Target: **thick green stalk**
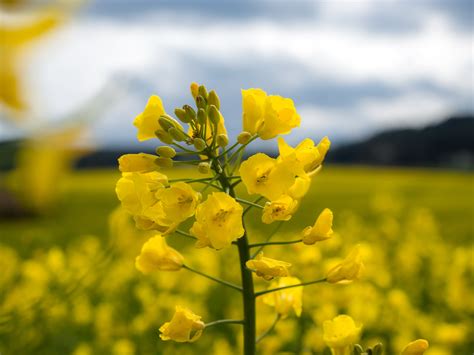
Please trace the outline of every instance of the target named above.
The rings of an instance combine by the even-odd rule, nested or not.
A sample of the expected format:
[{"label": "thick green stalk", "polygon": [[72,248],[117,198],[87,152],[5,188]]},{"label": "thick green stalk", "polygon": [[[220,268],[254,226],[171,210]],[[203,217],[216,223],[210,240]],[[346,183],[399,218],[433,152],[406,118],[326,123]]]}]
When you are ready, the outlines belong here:
[{"label": "thick green stalk", "polygon": [[[244,318],[244,355],[255,355],[256,351],[256,319],[255,296],[252,272],[246,267],[246,262],[251,259],[248,240],[246,231],[243,236],[237,240],[241,273]],[[235,198],[236,197],[235,192],[231,185],[230,181],[225,173],[216,160],[213,160],[213,168],[219,176],[219,180],[224,190],[231,196]]]}]

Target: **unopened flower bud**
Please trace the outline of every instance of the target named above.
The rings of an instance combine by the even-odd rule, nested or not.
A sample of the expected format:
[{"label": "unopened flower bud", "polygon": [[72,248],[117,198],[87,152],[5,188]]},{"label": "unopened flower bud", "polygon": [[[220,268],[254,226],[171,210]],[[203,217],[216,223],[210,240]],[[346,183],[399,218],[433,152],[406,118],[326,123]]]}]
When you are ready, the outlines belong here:
[{"label": "unopened flower bud", "polygon": [[238,143],[242,144],[246,144],[251,138],[251,134],[249,132],[245,131],[244,131],[240,133],[237,138]]},{"label": "unopened flower bud", "polygon": [[184,105],[183,108],[185,110],[188,122],[190,122],[196,119],[196,113],[194,109],[190,106],[188,105]]},{"label": "unopened flower bud", "polygon": [[198,164],[198,171],[203,174],[208,174],[210,170],[210,167],[209,163],[206,162],[202,162]]},{"label": "unopened flower bud", "polygon": [[191,83],[190,88],[191,94],[195,100],[198,95],[199,85],[197,83],[193,82],[194,83]]},{"label": "unopened flower bud", "polygon": [[196,104],[198,108],[206,108],[207,104],[205,98],[200,95],[196,97]]},{"label": "unopened flower bud", "polygon": [[198,89],[198,91],[199,95],[203,97],[203,98],[207,100],[208,94],[206,87],[204,85],[200,85]]},{"label": "unopened flower bud", "polygon": [[207,120],[207,116],[206,111],[202,108],[201,107],[198,111],[197,118],[198,123],[201,125],[205,125]]},{"label": "unopened flower bud", "polygon": [[217,137],[217,143],[220,147],[224,147],[228,145],[229,141],[228,136],[225,134],[219,134]]},{"label": "unopened flower bud", "polygon": [[365,353],[365,352],[361,345],[357,344],[355,344],[353,349],[354,355],[361,355]]},{"label": "unopened flower bud", "polygon": [[155,164],[160,167],[163,168],[169,168],[173,167],[173,160],[169,158],[161,157],[159,157],[155,159]]},{"label": "unopened flower bud", "polygon": [[383,345],[379,343],[375,345],[372,350],[372,355],[383,355]]},{"label": "unopened flower bud", "polygon": [[171,128],[176,126],[175,125],[172,118],[170,116],[166,115],[161,115],[158,120],[160,125],[161,126],[163,130],[167,131]]},{"label": "unopened flower bud", "polygon": [[195,147],[197,151],[201,151],[205,149],[206,148],[206,144],[204,140],[200,138],[195,138],[193,141],[194,147]]},{"label": "unopened flower bud", "polygon": [[155,131],[155,134],[158,139],[162,142],[166,144],[172,144],[173,142],[173,138],[166,132],[160,129],[160,130]]},{"label": "unopened flower bud", "polygon": [[213,89],[208,95],[208,104],[216,106],[217,109],[220,109],[220,102],[219,98],[217,94]]},{"label": "unopened flower bud", "polygon": [[173,139],[177,141],[185,141],[187,138],[186,134],[181,130],[174,127],[173,127],[169,129],[168,132]]},{"label": "unopened flower bud", "polygon": [[187,115],[185,110],[180,108],[176,108],[174,112],[177,118],[184,123],[188,123],[190,122]]},{"label": "unopened flower bud", "polygon": [[159,156],[167,158],[172,158],[176,156],[176,152],[174,148],[167,146],[161,146],[156,149],[156,152]]},{"label": "unopened flower bud", "polygon": [[218,109],[213,105],[212,104],[209,108],[209,113],[208,113],[210,121],[214,124],[216,125],[219,123],[220,119],[220,114]]}]

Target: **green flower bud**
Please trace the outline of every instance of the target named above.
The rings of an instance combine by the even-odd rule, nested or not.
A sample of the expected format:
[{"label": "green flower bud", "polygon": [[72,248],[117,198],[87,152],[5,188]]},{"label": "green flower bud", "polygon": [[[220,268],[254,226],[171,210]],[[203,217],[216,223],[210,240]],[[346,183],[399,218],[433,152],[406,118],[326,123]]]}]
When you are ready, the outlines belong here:
[{"label": "green flower bud", "polygon": [[242,144],[246,144],[251,138],[252,137],[250,133],[246,131],[242,131],[237,137],[237,139],[238,143]]},{"label": "green flower bud", "polygon": [[217,109],[220,109],[220,102],[219,98],[217,94],[213,89],[209,94],[208,97],[208,104],[216,106]]},{"label": "green flower bud", "polygon": [[173,119],[170,116],[166,115],[161,115],[158,120],[160,125],[161,126],[163,130],[167,131],[171,128],[175,127],[175,123]]},{"label": "green flower bud", "polygon": [[174,127],[173,127],[169,129],[168,132],[173,139],[177,141],[184,141],[188,138],[187,137],[183,131]]},{"label": "green flower bud", "polygon": [[365,354],[364,350],[363,349],[360,344],[355,344],[353,350],[353,355],[358,355]]},{"label": "green flower bud", "polygon": [[198,171],[203,174],[208,174],[210,170],[210,167],[209,163],[206,162],[202,162],[198,164]]},{"label": "green flower bud", "polygon": [[383,345],[379,343],[375,345],[372,350],[372,354],[375,355],[382,355],[383,353]]},{"label": "green flower bud", "polygon": [[228,145],[229,141],[228,136],[225,134],[219,134],[217,137],[217,143],[220,147],[224,147]]},{"label": "green flower bud", "polygon": [[194,109],[190,106],[188,105],[184,105],[183,108],[185,110],[188,122],[194,121],[196,118],[196,113]]},{"label": "green flower bud", "polygon": [[216,125],[219,123],[220,119],[220,114],[216,106],[212,105],[209,108],[209,113],[208,113],[210,121],[214,124]]},{"label": "green flower bud", "polygon": [[185,110],[180,108],[176,108],[174,111],[175,114],[178,119],[184,123],[189,123],[188,117]]},{"label": "green flower bud", "polygon": [[155,159],[155,164],[160,167],[163,168],[169,168],[173,167],[173,160],[169,158],[161,157],[159,157]]},{"label": "green flower bud", "polygon": [[204,85],[200,85],[198,89],[198,91],[199,95],[203,97],[203,98],[207,100],[208,96],[208,93],[206,87]]},{"label": "green flower bud", "polygon": [[159,156],[167,158],[172,158],[176,156],[176,152],[174,148],[167,146],[161,146],[156,149],[156,152]]},{"label": "green flower bud", "polygon": [[200,138],[195,138],[193,141],[194,147],[195,147],[197,151],[201,151],[205,149],[206,148],[206,144],[204,140]]},{"label": "green flower bud", "polygon": [[201,125],[205,125],[207,120],[207,116],[206,111],[202,108],[201,107],[198,111],[197,118],[198,123]]},{"label": "green flower bud", "polygon": [[197,96],[196,100],[196,104],[198,108],[202,108],[205,109],[207,105],[206,100],[200,95],[198,96]]},{"label": "green flower bud", "polygon": [[171,136],[166,132],[162,130],[158,130],[154,132],[156,133],[155,134],[160,141],[166,144],[172,144],[173,142],[173,140]]}]

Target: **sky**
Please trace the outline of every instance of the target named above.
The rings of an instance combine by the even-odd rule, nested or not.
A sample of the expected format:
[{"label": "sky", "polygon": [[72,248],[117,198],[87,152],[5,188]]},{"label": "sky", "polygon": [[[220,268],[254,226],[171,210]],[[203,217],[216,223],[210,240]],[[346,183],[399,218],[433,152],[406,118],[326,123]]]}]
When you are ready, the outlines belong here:
[{"label": "sky", "polygon": [[[142,111],[149,96],[154,93],[161,97],[169,113],[186,103],[190,103],[189,84],[195,81],[217,91],[221,99],[221,106],[231,138],[241,131],[241,88],[260,87],[269,93],[292,98],[302,119],[301,127],[287,137],[293,145],[307,136],[316,140],[328,135],[335,144],[361,139],[384,129],[398,127],[418,127],[437,122],[452,114],[474,111],[473,96],[473,1],[449,0],[431,1],[417,0],[249,1],[209,0],[205,1],[97,0],[85,4],[71,20],[36,46],[24,66],[24,81],[27,88],[34,122],[62,122],[72,119],[98,97],[107,97],[103,105],[92,114],[90,139],[106,148],[139,147],[132,124],[133,118]],[[3,123],[0,127],[0,140],[33,131],[36,124],[21,128]],[[157,143],[147,142],[141,147],[150,147]]]}]

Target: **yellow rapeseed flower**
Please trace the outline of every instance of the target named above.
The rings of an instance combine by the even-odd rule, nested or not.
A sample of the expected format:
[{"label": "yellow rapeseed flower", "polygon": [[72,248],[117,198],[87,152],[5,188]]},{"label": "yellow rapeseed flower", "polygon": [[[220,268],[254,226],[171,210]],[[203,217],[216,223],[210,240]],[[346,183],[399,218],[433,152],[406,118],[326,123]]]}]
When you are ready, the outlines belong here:
[{"label": "yellow rapeseed flower", "polygon": [[401,355],[423,355],[426,350],[428,349],[429,345],[428,341],[424,339],[419,339],[412,342],[411,342],[405,347],[401,353]]},{"label": "yellow rapeseed flower", "polygon": [[[160,116],[166,115],[161,98],[156,95],[151,95],[143,112],[137,115],[133,123],[138,130],[137,134],[137,138],[139,141],[143,141],[154,138],[159,138],[163,143],[170,144],[174,141],[169,133],[160,125],[159,120]],[[167,117],[167,121],[178,130],[183,131],[182,126],[175,120],[170,117]]]},{"label": "yellow rapeseed flower", "polygon": [[[283,318],[286,318],[293,308],[296,315],[299,317],[302,311],[302,297],[303,287],[300,286],[269,293],[262,296],[264,303],[274,307],[276,312]],[[268,288],[271,289],[293,285],[300,284],[301,282],[297,277],[282,277],[277,280],[272,282]]]},{"label": "yellow rapeseed flower", "polygon": [[183,256],[176,250],[168,246],[164,237],[160,234],[156,234],[148,240],[142,247],[140,255],[136,257],[135,264],[136,268],[143,273],[146,274],[156,271],[176,271],[182,268],[184,260]]},{"label": "yellow rapeseed flower", "polygon": [[306,175],[307,176],[297,176],[294,183],[290,188],[288,191],[288,195],[297,200],[299,200],[303,198],[309,190],[309,189],[311,185],[311,179],[310,177]]},{"label": "yellow rapeseed flower", "polygon": [[201,194],[197,192],[188,184],[184,182],[177,182],[168,188],[157,190],[156,196],[162,205],[167,218],[177,222],[181,222],[194,215],[197,206],[201,198]]},{"label": "yellow rapeseed flower", "polygon": [[275,137],[280,134],[285,134],[290,132],[294,128],[299,126],[301,120],[291,99],[278,96],[267,95],[266,91],[251,88],[253,89],[242,90],[243,130],[253,134],[257,133],[261,139],[267,140]]},{"label": "yellow rapeseed flower", "polygon": [[167,322],[160,327],[159,331],[161,332],[160,337],[163,340],[172,340],[178,342],[195,342],[201,335],[205,325],[201,320],[201,317],[195,314],[187,308],[179,306],[176,306],[174,314],[170,322]]},{"label": "yellow rapeseed flower", "polygon": [[329,348],[330,347],[333,355],[351,355],[354,345],[359,339],[362,327],[362,324],[356,324],[350,316],[344,315],[339,315],[332,320],[328,320],[323,323],[323,339]]},{"label": "yellow rapeseed flower", "polygon": [[302,233],[303,244],[312,245],[318,241],[322,241],[331,238],[333,232],[332,228],[333,218],[333,214],[331,210],[327,208],[325,208],[318,217],[314,225],[306,227]]},{"label": "yellow rapeseed flower", "polygon": [[116,193],[124,209],[132,215],[141,215],[156,202],[155,192],[159,189],[164,188],[164,186],[167,182],[167,178],[165,175],[158,172],[140,173],[133,172],[131,173],[123,173],[116,185]]},{"label": "yellow rapeseed flower", "polygon": [[328,272],[326,277],[328,283],[349,282],[359,279],[363,270],[364,266],[361,259],[361,251],[360,253],[361,246],[357,245],[346,257],[341,263],[337,265]]},{"label": "yellow rapeseed flower", "polygon": [[293,167],[286,162],[279,162],[263,153],[259,153],[252,156],[241,164],[240,169],[240,174],[243,182],[246,187],[249,194],[259,194],[270,200],[274,200],[277,199],[288,191],[295,181],[295,175]]},{"label": "yellow rapeseed flower", "polygon": [[119,170],[122,172],[149,172],[157,169],[157,165],[155,163],[157,156],[151,154],[141,153],[136,154],[127,154],[123,155],[118,159],[119,165]]},{"label": "yellow rapeseed flower", "polygon": [[242,223],[243,208],[236,200],[227,194],[222,192],[215,192],[208,196],[207,200],[198,206],[196,212],[196,221],[190,230],[191,233],[198,238],[197,247],[202,247],[209,246],[216,249],[221,249],[225,247],[230,246],[233,241],[241,237],[245,233]]},{"label": "yellow rapeseed flower", "polygon": [[298,201],[287,195],[282,195],[281,197],[271,202],[267,202],[263,209],[262,222],[268,224],[278,220],[283,221],[287,221],[291,219],[293,212],[294,214],[298,207]]},{"label": "yellow rapeseed flower", "polygon": [[276,277],[284,277],[289,276],[288,268],[291,267],[291,264],[286,262],[266,257],[263,256],[263,252],[260,252],[255,259],[250,260],[246,262],[246,266],[257,274],[257,276],[261,277],[268,281],[269,281]]},{"label": "yellow rapeseed flower", "polygon": [[279,154],[280,152],[279,160],[294,160],[296,167],[296,173],[300,176],[313,173],[322,163],[329,148],[330,142],[328,138],[324,137],[316,147],[313,141],[307,137],[294,148],[287,144],[283,138],[279,136],[278,140]]}]

